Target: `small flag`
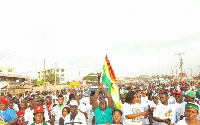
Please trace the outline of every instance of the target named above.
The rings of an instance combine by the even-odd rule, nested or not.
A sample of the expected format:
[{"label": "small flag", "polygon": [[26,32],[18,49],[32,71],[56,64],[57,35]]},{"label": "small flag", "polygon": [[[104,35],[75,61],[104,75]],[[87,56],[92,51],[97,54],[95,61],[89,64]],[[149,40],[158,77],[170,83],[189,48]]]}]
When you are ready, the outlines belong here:
[{"label": "small flag", "polygon": [[165,113],[165,117],[169,117],[172,111],[171,108],[169,111]]},{"label": "small flag", "polygon": [[182,59],[181,57],[179,69],[181,68],[183,64]]}]

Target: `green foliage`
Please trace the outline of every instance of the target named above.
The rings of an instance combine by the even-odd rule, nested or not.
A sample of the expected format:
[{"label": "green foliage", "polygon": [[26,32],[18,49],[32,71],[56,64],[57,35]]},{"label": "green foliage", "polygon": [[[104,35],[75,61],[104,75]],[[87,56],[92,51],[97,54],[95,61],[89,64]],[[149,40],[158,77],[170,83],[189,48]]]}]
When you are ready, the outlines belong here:
[{"label": "green foliage", "polygon": [[87,76],[83,77],[83,80],[94,81],[98,81],[98,77],[94,75],[97,75],[94,73],[89,73]]},{"label": "green foliage", "polygon": [[32,79],[31,82],[33,84],[37,83],[37,79]]},{"label": "green foliage", "polygon": [[[55,83],[55,73],[50,72],[50,73],[46,75],[46,81],[44,82],[49,82],[51,84]],[[56,77],[56,83],[60,83],[60,78],[57,74]]]},{"label": "green foliage", "polygon": [[[45,85],[43,80],[39,80],[36,79],[32,80],[31,79],[31,84],[35,86],[44,85]],[[48,82],[46,82],[46,85],[50,83]]]},{"label": "green foliage", "polygon": [[140,75],[140,76],[136,78],[141,81],[148,82],[149,79],[148,76],[144,75]]}]

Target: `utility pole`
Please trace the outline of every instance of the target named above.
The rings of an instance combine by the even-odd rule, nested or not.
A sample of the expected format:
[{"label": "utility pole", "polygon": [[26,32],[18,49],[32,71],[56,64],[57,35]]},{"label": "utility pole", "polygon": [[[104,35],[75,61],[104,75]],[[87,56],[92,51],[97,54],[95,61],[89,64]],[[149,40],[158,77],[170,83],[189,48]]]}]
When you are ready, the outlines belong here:
[{"label": "utility pole", "polygon": [[55,86],[56,84],[56,66],[57,64],[55,62],[55,67],[54,71],[55,75]]},{"label": "utility pole", "polygon": [[186,53],[179,53],[174,55],[178,55],[180,60],[180,67],[178,68],[181,68],[181,69],[180,82],[182,82],[182,75],[183,71],[182,73],[182,66],[183,62],[182,59],[182,55]]},{"label": "utility pole", "polygon": [[177,72],[178,74],[178,70],[177,67],[179,66],[174,66],[176,69],[176,77],[178,77]]},{"label": "utility pole", "polygon": [[44,91],[46,91],[46,77],[45,64],[45,58],[44,60]]},{"label": "utility pole", "polygon": [[171,67],[172,71],[172,77],[173,75],[173,67]]},{"label": "utility pole", "polygon": [[192,76],[192,67],[191,70],[191,81],[193,79]]}]

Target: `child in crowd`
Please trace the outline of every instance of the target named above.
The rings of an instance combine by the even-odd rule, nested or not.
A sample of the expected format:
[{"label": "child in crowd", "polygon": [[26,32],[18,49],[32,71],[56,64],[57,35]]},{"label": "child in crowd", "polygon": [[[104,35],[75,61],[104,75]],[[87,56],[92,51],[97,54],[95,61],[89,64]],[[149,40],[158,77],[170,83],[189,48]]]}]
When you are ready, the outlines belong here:
[{"label": "child in crowd", "polygon": [[34,122],[30,125],[51,125],[49,123],[45,122],[44,115],[44,110],[42,106],[36,106],[34,110]]},{"label": "child in crowd", "polygon": [[24,119],[25,111],[27,107],[27,106],[26,102],[21,102],[20,107],[20,109],[17,113],[18,119],[19,117],[18,121],[18,125],[23,125]]},{"label": "child in crowd", "polygon": [[114,110],[113,113],[113,124],[121,125],[121,120],[122,114],[121,110]]}]

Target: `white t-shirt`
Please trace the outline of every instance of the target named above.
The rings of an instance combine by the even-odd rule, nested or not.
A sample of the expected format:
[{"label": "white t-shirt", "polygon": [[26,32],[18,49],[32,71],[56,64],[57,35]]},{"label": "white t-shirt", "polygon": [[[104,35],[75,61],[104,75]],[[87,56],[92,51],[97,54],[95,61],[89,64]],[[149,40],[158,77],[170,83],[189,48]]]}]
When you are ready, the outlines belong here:
[{"label": "white t-shirt", "polygon": [[[143,102],[142,100],[141,105],[143,109],[143,111],[145,111],[149,110],[149,103],[150,103],[152,102],[148,100],[148,98],[144,99],[143,98]],[[149,121],[148,117],[146,117],[142,116],[142,124],[145,125],[149,125]],[[147,100],[146,101],[146,99],[147,99]]]},{"label": "white t-shirt", "polygon": [[173,102],[174,100],[175,102],[175,97],[171,96],[170,97],[168,100],[168,102],[169,104]]},{"label": "white t-shirt", "polygon": [[[78,113],[75,117],[74,121],[72,122],[81,122],[82,124],[83,125],[87,125],[86,122],[86,120],[85,115],[80,112],[78,112]],[[67,125],[67,124],[70,125],[70,117],[71,113],[67,115],[64,120],[64,123]],[[81,125],[79,123],[75,123],[74,125]]]},{"label": "white t-shirt", "polygon": [[148,97],[147,96],[145,97],[141,97],[141,104],[146,104],[148,101]]},{"label": "white t-shirt", "polygon": [[[160,100],[158,100],[158,105],[157,105],[152,101],[149,102],[150,109],[151,108],[156,108],[153,110],[156,110],[159,105],[160,103],[161,105]],[[153,120],[153,125],[159,125],[159,122]]]},{"label": "white t-shirt", "polygon": [[[176,115],[175,115],[175,122],[177,123],[178,121],[180,121],[180,117],[182,113],[182,107],[184,105],[184,103],[182,103],[180,104],[175,101],[174,107],[175,106],[175,112],[176,112]],[[183,105],[182,104],[183,104]]]},{"label": "white t-shirt", "polygon": [[94,112],[92,110],[92,105],[88,104],[86,107],[86,109],[88,120],[87,118],[88,125],[92,125],[93,115],[94,117]]},{"label": "white t-shirt", "polygon": [[55,119],[54,124],[58,124],[60,117],[62,117],[62,111],[64,107],[68,107],[64,105],[60,107],[59,105],[55,105],[57,106],[53,107],[52,115],[55,115]]},{"label": "white t-shirt", "polygon": [[[167,106],[162,104],[158,105],[156,109],[155,109],[153,113],[153,117],[156,117],[160,119],[168,119],[168,117],[171,121],[171,124],[175,123],[175,106],[172,104],[168,104]],[[159,122],[159,125],[167,125],[167,124],[163,122]]]},{"label": "white t-shirt", "polygon": [[86,106],[85,105],[80,103],[80,104],[77,109],[79,109],[83,112],[86,112]]},{"label": "white t-shirt", "polygon": [[188,125],[185,120],[185,119],[178,121],[179,122],[175,125]]},{"label": "white t-shirt", "polygon": [[19,106],[16,104],[13,105],[13,110],[19,111]]},{"label": "white t-shirt", "polygon": [[142,106],[137,103],[133,105],[127,104],[129,103],[124,103],[122,111],[123,113],[122,118],[123,116],[123,124],[126,125],[142,125],[142,116],[139,116],[134,119],[128,119],[124,116],[132,114],[137,114],[145,111],[143,110]]}]

